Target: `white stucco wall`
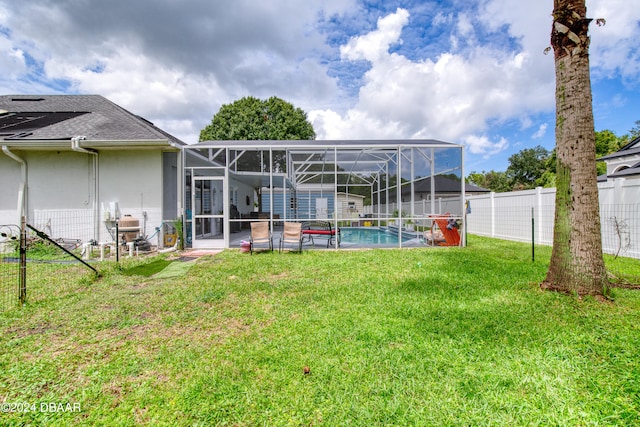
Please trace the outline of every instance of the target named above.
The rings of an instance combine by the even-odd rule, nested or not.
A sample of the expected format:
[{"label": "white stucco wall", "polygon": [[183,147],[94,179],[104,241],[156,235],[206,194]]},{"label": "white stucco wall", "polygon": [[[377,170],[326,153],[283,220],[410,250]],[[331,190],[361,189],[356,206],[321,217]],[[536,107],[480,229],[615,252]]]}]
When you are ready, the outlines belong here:
[{"label": "white stucco wall", "polygon": [[[27,208],[26,215],[29,222],[36,226],[47,225],[35,223],[35,212],[43,209],[62,210],[68,210],[73,213],[68,222],[77,222],[79,217],[85,218],[88,209],[90,214],[94,198],[92,160],[86,154],[64,151],[53,151],[43,152],[25,151],[21,152],[13,150],[14,153],[25,161],[27,165],[27,179],[26,196]],[[1,160],[0,179],[2,183],[1,198],[3,199],[1,207],[3,219],[18,222],[18,193],[22,180],[20,164],[4,155]]]},{"label": "white stucco wall", "polygon": [[[254,188],[237,180],[231,178],[229,181],[229,187],[230,191],[237,190],[237,205],[238,211],[242,214],[248,214],[254,210]],[[247,205],[246,200],[247,195],[249,198],[249,205]]]},{"label": "white stucco wall", "polygon": [[607,175],[611,175],[625,168],[629,168],[640,161],[640,155],[633,155],[613,159],[606,161],[607,169]]},{"label": "white stucco wall", "polygon": [[21,169],[19,163],[8,157],[0,150],[0,225],[7,224],[19,224],[19,220],[17,211],[18,203],[19,188],[21,181]]},{"label": "white stucco wall", "polygon": [[[158,151],[145,150],[135,151],[106,151],[100,154],[99,206],[107,206],[112,202],[117,202],[121,216],[130,215],[140,220],[140,226],[144,229],[144,215],[146,211],[146,230],[142,229],[142,234],[151,235],[162,222],[162,153]],[[100,240],[108,240],[109,235],[103,222],[100,227]],[[104,218],[101,213],[101,223]]]},{"label": "white stucco wall", "polygon": [[[117,202],[121,215],[129,214],[139,219],[144,234],[151,235],[162,222],[163,181],[162,176],[162,152],[158,150],[105,150],[100,152],[98,157],[97,196],[96,190],[93,155],[69,151],[13,151],[25,160],[28,166],[28,185],[27,189],[28,221],[33,225],[41,228],[55,238],[71,238],[86,241],[92,239],[103,241],[112,239],[105,224],[101,205],[109,206],[109,202]],[[20,164],[2,154],[0,158],[0,223],[13,223],[17,221],[18,190],[21,180]]]},{"label": "white stucco wall", "polygon": [[57,152],[28,152],[24,157],[28,165],[28,195],[29,214],[31,215],[34,209],[84,209],[91,208],[94,200],[93,178],[94,180],[93,158],[87,154],[72,152]]}]

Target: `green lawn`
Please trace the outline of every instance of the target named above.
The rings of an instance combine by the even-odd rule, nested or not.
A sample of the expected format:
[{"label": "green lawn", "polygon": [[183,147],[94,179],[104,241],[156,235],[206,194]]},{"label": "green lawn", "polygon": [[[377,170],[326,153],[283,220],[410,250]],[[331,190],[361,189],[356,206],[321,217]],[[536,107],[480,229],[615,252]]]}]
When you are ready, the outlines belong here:
[{"label": "green lawn", "polygon": [[[0,425],[282,426],[531,426],[640,425],[640,290],[613,289],[613,302],[601,302],[540,291],[537,285],[544,278],[551,248],[537,247],[535,264],[528,245],[470,236],[469,248],[348,251],[306,251],[302,254],[263,253],[251,255],[232,250],[204,259],[168,278],[152,275],[164,261],[155,260],[150,268],[139,267],[141,260],[123,260],[122,267],[101,263],[103,277],[94,282],[69,276],[69,285],[28,306],[0,314],[0,401],[35,405],[35,413],[0,413]],[[640,283],[640,260],[607,258],[608,267],[619,276]],[[41,412],[50,403],[76,406],[81,412]]]}]

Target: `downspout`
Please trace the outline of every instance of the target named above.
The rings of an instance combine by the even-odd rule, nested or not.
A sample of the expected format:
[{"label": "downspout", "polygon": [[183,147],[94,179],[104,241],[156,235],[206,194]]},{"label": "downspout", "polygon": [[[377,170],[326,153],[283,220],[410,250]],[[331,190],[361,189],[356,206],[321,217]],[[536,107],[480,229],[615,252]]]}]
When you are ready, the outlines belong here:
[{"label": "downspout", "polygon": [[80,141],[85,140],[86,136],[76,136],[71,138],[71,149],[76,152],[93,155],[93,164],[94,186],[93,192],[94,192],[93,210],[94,224],[94,240],[100,240],[99,229],[100,219],[98,207],[99,191],[99,177],[98,173],[99,171],[98,152],[81,147]]},{"label": "downspout", "polygon": [[17,209],[18,217],[16,224],[21,224],[21,220],[25,213],[26,209],[26,205],[27,175],[27,165],[25,161],[14,153],[10,151],[8,147],[3,145],[2,150],[6,155],[21,165],[21,183],[19,188]]},{"label": "downspout", "polygon": [[[185,162],[186,155],[184,147],[168,139],[167,142],[169,146],[177,150],[177,158],[176,162],[177,174],[177,192],[176,197],[177,201],[176,208],[177,216],[183,220],[183,231],[186,230],[184,219],[183,217],[184,213],[184,205],[186,196],[185,181],[185,170],[186,160]],[[165,212],[163,208],[162,210],[164,219]],[[187,240],[184,237],[183,235],[183,240]],[[183,245],[186,242],[182,242]]]}]

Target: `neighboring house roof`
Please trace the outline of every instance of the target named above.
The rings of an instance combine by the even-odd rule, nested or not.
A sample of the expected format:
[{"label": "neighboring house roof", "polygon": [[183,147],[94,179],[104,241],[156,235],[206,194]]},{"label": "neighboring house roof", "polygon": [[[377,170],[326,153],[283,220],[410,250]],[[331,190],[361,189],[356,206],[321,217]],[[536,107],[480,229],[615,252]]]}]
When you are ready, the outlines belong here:
[{"label": "neighboring house roof", "polygon": [[465,183],[465,193],[469,194],[472,193],[489,193],[492,191],[489,189],[485,189],[487,188],[480,187],[474,184],[469,183]]},{"label": "neighboring house roof", "polygon": [[99,95],[0,95],[0,141],[11,142],[11,146],[20,146],[20,141],[27,145],[29,141],[53,141],[68,141],[74,137],[83,136],[87,146],[92,141],[106,142],[111,141],[156,141],[171,145],[185,146],[184,142],[160,129],[147,120],[130,112]]},{"label": "neighboring house roof", "polygon": [[[609,178],[615,178],[636,177],[640,176],[640,164],[637,160],[640,156],[640,137],[636,137],[636,138],[616,152],[597,159],[597,161],[614,161],[614,166],[618,162],[633,162],[630,167],[626,167],[611,174],[606,176],[599,176],[597,181],[601,182],[605,181]],[[620,165],[618,167],[619,170]]]},{"label": "neighboring house roof", "polygon": [[[443,175],[438,175],[434,177],[435,189],[435,193],[460,193],[460,181]],[[414,185],[414,189],[415,193],[430,193],[431,189],[431,178],[426,178],[416,182]],[[474,185],[470,183],[465,183],[465,193],[471,194],[472,193],[476,194],[481,193],[490,193],[491,190]],[[403,194],[409,190],[403,190]]]},{"label": "neighboring house roof", "polygon": [[633,155],[640,154],[640,137],[636,137],[638,138],[633,139],[630,143],[626,145],[619,150],[615,152],[599,158],[598,157],[597,161],[604,161]]}]

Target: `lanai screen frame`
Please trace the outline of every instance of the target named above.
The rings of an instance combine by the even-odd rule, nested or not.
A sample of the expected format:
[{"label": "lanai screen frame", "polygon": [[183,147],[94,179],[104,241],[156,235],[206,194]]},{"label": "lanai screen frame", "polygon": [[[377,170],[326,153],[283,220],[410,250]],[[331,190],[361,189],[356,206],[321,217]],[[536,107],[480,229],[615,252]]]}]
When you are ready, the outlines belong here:
[{"label": "lanai screen frame", "polygon": [[[183,148],[198,153],[197,157],[224,171],[228,188],[232,179],[257,185],[268,193],[269,216],[260,220],[269,221],[272,232],[282,221],[330,221],[334,229],[354,221],[362,224],[363,218],[345,217],[337,211],[340,188],[346,189],[346,194],[357,185],[354,177],[369,176],[370,180],[372,208],[366,219],[369,223],[388,226],[395,222],[398,234],[409,233],[404,227],[409,223],[428,223],[431,216],[445,213],[438,204],[434,178],[439,175],[449,175],[456,186],[459,181],[459,191],[454,188],[458,201],[446,206],[453,218],[463,221],[465,197],[464,170],[464,150],[462,145],[435,140],[287,140],[283,141],[265,140],[231,141],[222,140],[201,142]],[[286,208],[301,189],[317,183],[318,179],[323,185],[320,191],[329,190],[333,198],[333,211],[321,218],[314,215],[298,216],[298,205]],[[424,191],[425,183],[428,190],[425,212],[416,213],[417,199],[416,188],[421,187]],[[229,248],[229,223],[237,220],[231,219],[227,203],[224,212],[225,234],[225,247]],[[186,161],[184,170],[193,172],[204,165],[200,162],[196,165],[189,165],[187,159],[195,156],[182,156]],[[280,196],[284,215],[274,215],[274,208]],[[389,202],[400,200],[405,204],[396,206],[397,213],[390,212]],[[392,179],[395,173],[396,181],[400,170],[401,186],[394,185]],[[246,166],[250,153],[254,153],[252,166]],[[400,237],[398,247],[404,246]],[[466,244],[463,231],[462,245]]]}]

